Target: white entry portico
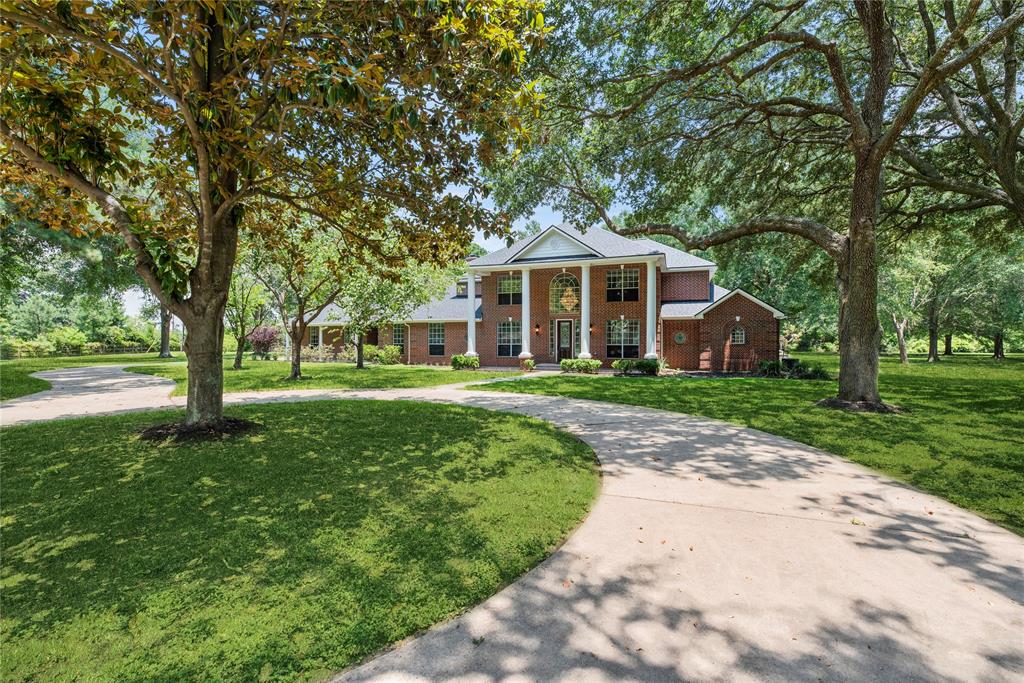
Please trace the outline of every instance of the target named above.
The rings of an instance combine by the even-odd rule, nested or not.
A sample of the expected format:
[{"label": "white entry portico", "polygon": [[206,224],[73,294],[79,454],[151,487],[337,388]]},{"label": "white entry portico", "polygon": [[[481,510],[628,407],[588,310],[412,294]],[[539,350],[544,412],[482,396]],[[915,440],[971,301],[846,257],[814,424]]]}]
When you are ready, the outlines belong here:
[{"label": "white entry portico", "polygon": [[[604,302],[605,290],[604,272],[610,267],[642,267],[646,274],[643,280],[643,310],[632,328],[641,330],[644,343],[636,357],[658,359],[658,275],[666,266],[664,252],[641,241],[631,240],[603,231],[595,231],[588,237],[560,227],[553,226],[535,236],[509,248],[476,259],[469,264],[467,282],[470,301],[474,294],[473,283],[476,278],[519,276],[519,332],[521,339],[520,360],[532,359],[539,351],[532,346],[543,325],[552,325],[561,312],[553,310],[533,310],[540,301],[531,296],[536,287],[550,287],[549,281],[535,281],[544,272],[571,269],[573,278],[580,277],[573,287],[578,298],[578,310],[572,326],[576,337],[573,353],[575,357],[587,359],[594,357],[593,343],[595,330],[592,313],[595,303]],[[466,310],[467,333],[467,354],[477,355],[475,305],[467,305]],[[602,273],[600,282],[592,282],[592,267],[599,267]],[[605,332],[602,319],[597,332],[603,340]],[[484,302],[484,324],[488,323],[488,304]],[[550,339],[557,339],[558,331],[550,328]],[[507,320],[507,315],[497,314],[493,320]]]}]

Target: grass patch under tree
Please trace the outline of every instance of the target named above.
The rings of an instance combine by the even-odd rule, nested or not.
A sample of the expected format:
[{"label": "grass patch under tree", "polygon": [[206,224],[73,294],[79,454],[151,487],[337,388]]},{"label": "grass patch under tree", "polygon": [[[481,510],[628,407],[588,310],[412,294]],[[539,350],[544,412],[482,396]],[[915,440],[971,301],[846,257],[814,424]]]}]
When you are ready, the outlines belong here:
[{"label": "grass patch under tree", "polygon": [[182,362],[185,356],[180,352],[171,358],[160,358],[156,352],[147,353],[99,354],[94,355],[22,358],[0,361],[0,400],[7,400],[50,389],[50,383],[42,379],[30,376],[31,373],[64,368],[129,363],[147,363]]},{"label": "grass patch under tree", "polygon": [[[232,370],[230,361],[225,361],[224,392],[240,392],[297,389],[349,389],[414,388],[480,380],[496,377],[509,377],[516,373],[507,371],[457,370],[441,366],[380,365],[368,364],[362,370],[350,363],[303,363],[303,377],[299,380],[288,380],[290,365],[287,361],[251,361],[240,370]],[[187,395],[187,367],[183,364],[176,365],[132,367],[130,371],[170,378],[176,381],[175,395]]]},{"label": "grass patch under tree", "polygon": [[179,416],[174,411],[71,420],[3,429],[4,526],[2,680],[303,680],[321,678],[399,639],[464,610],[507,584],[546,556],[583,518],[599,484],[592,451],[574,438],[532,418],[463,407],[403,402],[326,401],[233,408],[227,414],[263,423],[258,434],[197,444],[154,444],[138,439],[139,428]]},{"label": "grass patch under tree", "polygon": [[[481,387],[489,390],[557,395],[645,406],[720,419],[796,440],[862,463],[971,510],[1024,535],[1024,358],[1017,356],[998,362],[985,357],[956,355],[931,365],[916,357],[907,367],[890,357],[883,357],[879,379],[882,398],[908,411],[898,415],[851,413],[815,406],[816,401],[835,394],[835,382],[754,378],[612,377],[562,376],[526,379]],[[802,354],[803,361],[825,365],[835,376],[839,360],[834,356]]]}]

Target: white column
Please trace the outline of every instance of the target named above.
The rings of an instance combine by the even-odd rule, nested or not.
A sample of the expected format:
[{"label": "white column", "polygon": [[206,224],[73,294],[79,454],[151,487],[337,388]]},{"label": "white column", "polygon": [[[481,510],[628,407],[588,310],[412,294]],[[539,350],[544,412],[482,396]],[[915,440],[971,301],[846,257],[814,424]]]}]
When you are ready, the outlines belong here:
[{"label": "white column", "polygon": [[656,291],[656,275],[657,271],[656,264],[649,262],[646,267],[646,323],[645,327],[646,347],[645,359],[654,359],[658,358],[656,342],[657,330],[656,324],[657,316]]},{"label": "white column", "polygon": [[530,306],[530,272],[524,268],[521,272],[522,285],[521,323],[522,340],[521,352],[518,357],[521,359],[528,359],[534,357],[530,351],[531,329]]},{"label": "white column", "polygon": [[579,358],[584,359],[588,359],[592,358],[590,351],[590,302],[591,296],[590,273],[590,264],[583,264],[581,267],[581,288],[580,349]]},{"label": "white column", "polygon": [[470,270],[467,279],[467,346],[466,355],[472,357],[477,357],[475,333],[476,319],[475,274]]}]

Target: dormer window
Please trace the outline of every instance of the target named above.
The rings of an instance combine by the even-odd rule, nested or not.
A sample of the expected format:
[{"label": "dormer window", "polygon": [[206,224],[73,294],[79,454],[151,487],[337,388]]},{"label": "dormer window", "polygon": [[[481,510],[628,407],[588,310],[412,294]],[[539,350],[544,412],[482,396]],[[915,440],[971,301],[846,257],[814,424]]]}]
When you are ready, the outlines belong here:
[{"label": "dormer window", "polygon": [[456,286],[456,297],[468,297],[468,282],[459,282]]}]

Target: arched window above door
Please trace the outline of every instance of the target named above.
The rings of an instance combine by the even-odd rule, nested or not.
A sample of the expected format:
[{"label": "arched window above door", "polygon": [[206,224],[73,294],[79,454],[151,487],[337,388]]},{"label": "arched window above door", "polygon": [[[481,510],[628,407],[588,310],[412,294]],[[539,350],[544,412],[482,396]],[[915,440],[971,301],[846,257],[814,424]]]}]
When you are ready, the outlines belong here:
[{"label": "arched window above door", "polygon": [[574,275],[567,273],[560,273],[552,279],[549,291],[549,308],[552,313],[577,313],[580,309],[581,294],[579,281]]}]

